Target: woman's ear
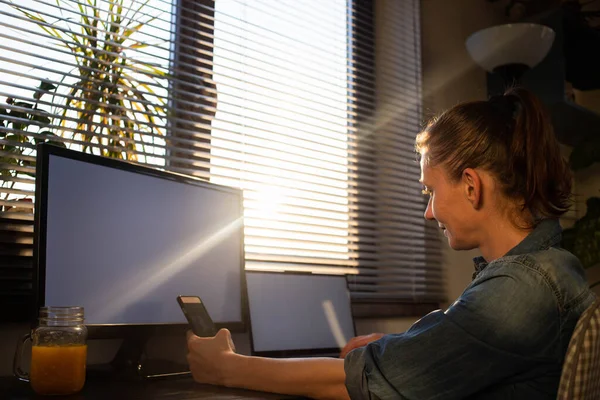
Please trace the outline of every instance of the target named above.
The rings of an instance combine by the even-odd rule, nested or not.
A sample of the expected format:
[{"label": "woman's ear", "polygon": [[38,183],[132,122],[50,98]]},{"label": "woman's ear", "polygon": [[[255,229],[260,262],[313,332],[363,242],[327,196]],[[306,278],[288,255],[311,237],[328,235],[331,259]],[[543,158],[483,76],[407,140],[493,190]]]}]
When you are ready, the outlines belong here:
[{"label": "woman's ear", "polygon": [[482,180],[479,174],[474,168],[468,168],[463,171],[462,178],[462,184],[464,188],[465,197],[472,205],[475,210],[481,208],[483,201],[483,195]]}]

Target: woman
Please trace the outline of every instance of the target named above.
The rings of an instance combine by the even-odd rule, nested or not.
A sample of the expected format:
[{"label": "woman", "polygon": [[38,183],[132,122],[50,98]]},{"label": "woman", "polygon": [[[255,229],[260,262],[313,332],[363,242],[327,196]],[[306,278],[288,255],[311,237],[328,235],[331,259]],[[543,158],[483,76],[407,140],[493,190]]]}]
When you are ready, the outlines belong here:
[{"label": "woman", "polygon": [[595,299],[587,286],[582,267],[576,257],[559,247],[562,232],[557,220],[570,206],[571,175],[540,102],[525,89],[513,89],[489,100],[465,103],[450,109],[434,120],[417,137],[416,148],[420,157],[421,181],[429,198],[424,218],[436,221],[454,250],[480,249],[482,256],[475,259],[474,280],[447,310],[432,312],[414,324],[407,332],[393,335],[372,335],[351,340],[343,351],[344,359],[271,359],[241,356],[234,352],[228,331],[222,330],[213,338],[200,338],[190,335],[188,360],[195,379],[202,382],[320,398],[385,399],[555,399],[566,349],[578,318]]}]

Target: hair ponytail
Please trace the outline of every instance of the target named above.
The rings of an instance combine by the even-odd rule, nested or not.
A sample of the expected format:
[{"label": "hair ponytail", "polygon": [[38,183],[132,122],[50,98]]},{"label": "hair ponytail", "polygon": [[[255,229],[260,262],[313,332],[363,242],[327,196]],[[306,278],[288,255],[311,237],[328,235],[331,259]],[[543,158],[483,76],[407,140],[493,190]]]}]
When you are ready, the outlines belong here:
[{"label": "hair ponytail", "polygon": [[521,88],[511,88],[503,95],[493,97],[489,100],[463,103],[448,110],[430,122],[422,133],[417,136],[416,146],[418,153],[427,150],[428,163],[444,164],[452,180],[459,180],[465,168],[483,168],[494,174],[506,196],[519,202],[524,210],[528,210],[535,221],[544,218],[556,218],[568,211],[571,201],[571,171],[562,156],[547,113],[539,100],[528,90]]},{"label": "hair ponytail", "polygon": [[523,208],[532,211],[534,218],[553,217],[558,217],[568,211],[571,204],[571,191],[572,179],[571,172],[561,153],[549,116],[540,100],[529,91],[521,88],[512,88],[505,93],[503,97],[513,98],[516,105],[515,121],[510,148],[508,155],[508,165],[514,178],[511,193],[523,197]]}]

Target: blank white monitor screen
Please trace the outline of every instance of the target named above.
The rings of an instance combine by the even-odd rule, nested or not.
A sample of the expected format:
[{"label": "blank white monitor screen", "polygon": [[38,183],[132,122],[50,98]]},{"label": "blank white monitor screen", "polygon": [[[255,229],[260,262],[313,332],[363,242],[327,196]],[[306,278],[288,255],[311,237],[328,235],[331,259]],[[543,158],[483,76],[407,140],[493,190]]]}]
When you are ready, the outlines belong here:
[{"label": "blank white monitor screen", "polygon": [[187,323],[175,299],[179,295],[197,295],[202,298],[213,320],[218,323],[242,323],[241,281],[243,254],[242,196],[240,191],[206,183],[190,184],[191,179],[181,181],[168,174],[147,174],[50,154],[47,175],[45,266],[45,304],[57,306],[75,305],[84,307],[86,323],[95,325],[132,324],[160,324]]},{"label": "blank white monitor screen", "polygon": [[253,349],[254,353],[302,350],[339,349],[351,338],[355,335],[349,293],[345,276],[320,275],[312,274],[247,271],[246,276]]}]

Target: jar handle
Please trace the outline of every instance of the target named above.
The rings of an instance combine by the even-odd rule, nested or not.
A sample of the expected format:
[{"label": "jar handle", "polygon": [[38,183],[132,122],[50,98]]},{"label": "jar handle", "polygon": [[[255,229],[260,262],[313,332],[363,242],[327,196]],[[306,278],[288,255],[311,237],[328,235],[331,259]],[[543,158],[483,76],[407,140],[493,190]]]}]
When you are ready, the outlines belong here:
[{"label": "jar handle", "polygon": [[28,333],[18,342],[16,351],[14,356],[13,363],[13,373],[18,379],[22,381],[29,382],[30,378],[29,374],[21,369],[21,362],[23,350],[24,345],[27,340],[31,340],[31,335],[32,334]]}]

